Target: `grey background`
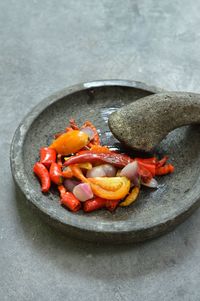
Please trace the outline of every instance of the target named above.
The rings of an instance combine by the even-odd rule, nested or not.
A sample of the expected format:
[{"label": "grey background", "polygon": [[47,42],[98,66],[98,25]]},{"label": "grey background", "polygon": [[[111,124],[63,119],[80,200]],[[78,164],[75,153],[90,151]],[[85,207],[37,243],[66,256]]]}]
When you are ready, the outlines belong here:
[{"label": "grey background", "polygon": [[9,160],[9,147],[15,128],[28,111],[44,97],[66,86],[88,80],[117,78],[138,80],[170,90],[180,90],[200,92],[200,20],[199,16],[200,1],[175,0],[171,1],[149,0],[86,0],[58,0],[46,1],[32,0],[6,1],[0,0],[0,150],[1,154],[0,177],[0,300],[135,300],[140,301],[149,300],[200,300],[200,210],[188,220],[171,233],[160,238],[140,245],[104,246],[69,239],[47,225],[25,205],[23,199],[16,194],[10,171]]}]

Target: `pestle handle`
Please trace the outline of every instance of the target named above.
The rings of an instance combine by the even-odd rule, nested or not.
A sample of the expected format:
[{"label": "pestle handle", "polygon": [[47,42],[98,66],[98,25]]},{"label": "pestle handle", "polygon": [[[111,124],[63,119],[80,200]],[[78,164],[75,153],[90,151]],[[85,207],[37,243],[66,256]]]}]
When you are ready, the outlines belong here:
[{"label": "pestle handle", "polygon": [[174,129],[185,125],[194,124],[200,124],[200,94],[181,92],[168,92],[166,93],[160,93],[145,97],[133,102],[128,105],[121,108],[109,116],[109,127],[114,136],[121,142],[127,146],[139,150],[150,151],[163,140],[168,133]]}]

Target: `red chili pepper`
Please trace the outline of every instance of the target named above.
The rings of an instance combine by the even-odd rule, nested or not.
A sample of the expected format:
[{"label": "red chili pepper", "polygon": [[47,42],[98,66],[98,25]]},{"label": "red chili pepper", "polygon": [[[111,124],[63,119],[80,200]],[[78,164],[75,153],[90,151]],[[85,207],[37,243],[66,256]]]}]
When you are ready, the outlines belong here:
[{"label": "red chili pepper", "polygon": [[79,128],[75,120],[76,119],[70,119],[70,125],[73,130],[79,130]]},{"label": "red chili pepper", "polygon": [[53,149],[46,147],[40,149],[40,162],[48,168],[50,167],[51,163],[56,162],[56,151]]},{"label": "red chili pepper", "polygon": [[83,149],[79,151],[74,155],[78,156],[83,154],[87,154],[92,153],[90,150]]},{"label": "red chili pepper", "polygon": [[49,174],[47,169],[42,163],[38,162],[34,164],[33,170],[36,175],[37,175],[40,180],[41,184],[41,188],[42,192],[48,192],[50,188],[51,184],[51,182]]},{"label": "red chili pepper", "polygon": [[[89,149],[85,149],[80,151],[75,154],[77,156],[84,154],[117,154],[112,151],[95,151],[91,149],[93,148]],[[93,146],[94,146],[93,144],[92,148]],[[96,144],[95,146],[97,146]]]},{"label": "red chili pepper", "polygon": [[106,210],[107,209],[111,212],[113,212],[117,207],[120,201],[121,200],[107,200],[106,203],[105,208],[106,206]]},{"label": "red chili pepper", "polygon": [[94,162],[100,163],[104,162],[115,165],[117,167],[121,168],[125,166],[129,163],[133,161],[133,159],[126,155],[118,154],[101,154],[89,153],[85,153],[83,154],[78,156],[74,156],[67,160],[64,164],[64,166],[68,166],[72,164],[75,164],[87,162],[93,163]]},{"label": "red chili pepper", "polygon": [[58,189],[60,193],[60,197],[61,196],[67,192],[66,188],[62,185],[60,185],[59,184]]},{"label": "red chili pepper", "polygon": [[108,209],[111,212],[115,210],[118,205],[120,201],[121,200],[108,200],[98,197],[95,198],[91,200],[87,200],[87,201],[83,203],[83,210],[86,212],[90,212],[98,210],[104,208]]},{"label": "red chili pepper", "polygon": [[160,167],[164,166],[166,163],[168,159],[168,156],[164,156],[162,159],[157,162],[156,166],[157,168]]},{"label": "red chili pepper", "polygon": [[141,178],[143,182],[148,183],[153,177],[150,171],[145,168],[141,166],[139,166],[138,171],[138,173]]},{"label": "red chili pepper", "polygon": [[62,156],[63,155],[59,154],[57,156],[57,163],[61,168],[62,166]]},{"label": "red chili pepper", "polygon": [[97,197],[91,200],[88,200],[83,203],[83,210],[86,212],[91,212],[105,207],[106,201],[107,200]]},{"label": "red chili pepper", "polygon": [[77,124],[74,119],[70,119],[69,124],[70,122],[70,126],[66,127],[65,131],[66,129],[66,132],[69,132],[75,130],[79,130],[79,128]]},{"label": "red chili pepper", "polygon": [[138,163],[141,168],[145,168],[146,169],[151,173],[153,177],[155,176],[155,172],[156,168],[155,164],[151,164],[137,161],[139,162]]},{"label": "red chili pepper", "polygon": [[51,181],[56,184],[59,185],[61,184],[63,180],[62,176],[62,172],[61,167],[60,165],[56,163],[52,163],[50,169],[49,173]]},{"label": "red chili pepper", "polygon": [[60,193],[60,204],[66,207],[73,212],[77,212],[81,207],[81,203],[71,192],[67,192],[64,186],[63,185],[57,186]]},{"label": "red chili pepper", "polygon": [[70,167],[69,166],[65,168],[62,172],[62,176],[65,178],[72,178],[73,177],[73,173]]},{"label": "red chili pepper", "polygon": [[135,160],[137,160],[139,162],[147,164],[156,164],[157,162],[157,158],[156,157],[153,157],[149,158],[135,158]]},{"label": "red chili pepper", "polygon": [[174,166],[170,164],[167,164],[167,165],[160,167],[156,168],[156,170],[155,174],[158,175],[165,175],[171,173],[175,172],[174,171]]}]

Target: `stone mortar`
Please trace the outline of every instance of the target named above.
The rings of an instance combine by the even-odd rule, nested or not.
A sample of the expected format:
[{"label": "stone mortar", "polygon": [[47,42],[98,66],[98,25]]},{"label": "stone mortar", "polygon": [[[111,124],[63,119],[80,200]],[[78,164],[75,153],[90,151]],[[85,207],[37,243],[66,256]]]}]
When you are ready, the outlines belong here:
[{"label": "stone mortar", "polygon": [[70,212],[59,205],[59,195],[51,193],[45,195],[41,193],[39,183],[32,171],[33,164],[38,160],[40,146],[48,145],[52,139],[54,133],[61,131],[65,126],[70,117],[74,117],[80,124],[89,119],[100,129],[102,143],[108,145],[116,145],[117,141],[110,132],[108,126],[108,115],[134,100],[138,100],[159,91],[155,88],[136,82],[113,80],[110,81],[98,81],[82,84],[67,88],[47,98],[41,102],[26,116],[17,129],[11,145],[11,163],[12,173],[16,182],[28,201],[51,225],[55,226],[70,236],[92,241],[104,241],[112,243],[139,242],[166,233],[184,220],[199,206],[200,184],[199,170],[200,162],[200,127],[183,127],[174,131],[162,142],[157,150],[157,155],[168,154],[175,167],[175,174],[159,179],[159,190],[142,189],[137,202],[127,208],[119,208],[112,214],[103,209],[87,215],[81,211],[76,214]]}]

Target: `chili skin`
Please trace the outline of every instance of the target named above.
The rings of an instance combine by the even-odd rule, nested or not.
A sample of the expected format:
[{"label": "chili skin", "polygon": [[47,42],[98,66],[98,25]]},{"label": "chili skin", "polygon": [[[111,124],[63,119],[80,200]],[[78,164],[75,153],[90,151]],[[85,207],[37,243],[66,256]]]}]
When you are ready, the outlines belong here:
[{"label": "chili skin", "polygon": [[159,176],[164,175],[171,173],[175,172],[174,171],[174,166],[170,164],[166,164],[168,165],[165,165],[161,167],[156,168],[155,174]]},{"label": "chili skin", "polygon": [[56,163],[52,163],[50,168],[49,173],[51,181],[57,185],[60,185],[61,184],[63,179],[62,176],[62,172],[61,167],[60,165]]},{"label": "chili skin", "polygon": [[106,200],[98,197],[95,198],[91,200],[88,200],[83,203],[83,208],[84,212],[92,212],[105,207]]},{"label": "chili skin", "polygon": [[42,193],[43,192],[48,192],[50,188],[51,184],[51,182],[49,174],[47,169],[42,163],[38,162],[34,164],[33,171],[37,176],[40,180]]},{"label": "chili skin", "polygon": [[[40,160],[34,164],[33,171],[39,179],[41,186],[41,191],[45,193],[49,191],[52,182],[56,184],[60,194],[60,204],[73,212],[79,211],[82,208],[86,212],[92,212],[96,210],[104,208],[111,212],[119,206],[128,206],[136,200],[140,190],[140,183],[149,183],[154,176],[162,176],[173,172],[175,167],[171,164],[167,164],[168,157],[165,156],[159,160],[155,155],[145,158],[132,158],[126,154],[111,150],[110,147],[101,145],[99,134],[95,126],[88,119],[80,128],[74,119],[70,119],[69,124],[65,131],[55,134],[53,143],[48,147],[42,147],[40,150]],[[64,178],[72,178],[72,176],[82,181],[81,182],[90,184],[94,194],[94,198],[81,203],[73,193],[68,191],[62,184]],[[118,168],[117,179],[95,178],[87,178],[85,175],[85,169],[91,169],[92,167],[103,163],[108,163]],[[128,164],[134,161],[138,161],[138,167],[137,173],[138,183],[134,182],[135,187],[130,192],[130,179],[120,177],[119,171]],[[94,133],[94,137],[90,140],[88,135],[81,130],[89,126]],[[63,156],[68,156],[63,164]]]},{"label": "chili skin", "polygon": [[40,163],[41,163],[47,167],[48,168],[50,167],[52,163],[56,162],[56,151],[53,149],[46,147],[40,149]]},{"label": "chili skin", "polygon": [[139,166],[138,170],[138,174],[141,178],[144,183],[148,183],[153,177],[150,171],[147,169],[143,167]]},{"label": "chili skin", "polygon": [[135,158],[135,160],[137,160],[139,162],[146,164],[154,164],[154,166],[157,162],[157,158],[156,157],[152,157],[150,158]]},{"label": "chili skin", "polygon": [[72,178],[73,177],[73,173],[70,167],[65,168],[62,172],[62,176],[65,178]]},{"label": "chili skin", "polygon": [[157,162],[156,166],[157,168],[160,167],[164,166],[166,163],[168,159],[167,155],[166,157],[165,155],[162,159]]},{"label": "chili skin", "polygon": [[155,172],[156,168],[155,164],[152,164],[141,162],[138,161],[139,167],[140,168],[142,169],[143,168],[147,170],[151,173],[153,177],[155,176]]},{"label": "chili skin", "polygon": [[64,163],[64,166],[68,166],[72,164],[75,164],[87,162],[93,163],[97,162],[102,163],[104,162],[112,164],[117,167],[121,168],[125,166],[129,163],[133,161],[133,159],[126,155],[118,154],[113,154],[89,153],[85,153],[77,156],[74,156],[68,160]]},{"label": "chili skin", "polygon": [[69,124],[70,122],[70,127],[74,130],[80,130],[80,129],[75,120],[76,119],[71,118],[73,119],[70,119]]},{"label": "chili skin", "polygon": [[60,204],[68,208],[70,211],[75,212],[79,211],[81,208],[81,203],[71,192],[67,192],[64,186],[59,184],[58,189],[60,193]]},{"label": "chili skin", "polygon": [[117,207],[120,201],[121,200],[107,200],[105,205],[106,209],[107,209],[111,212],[113,212]]},{"label": "chili skin", "polygon": [[115,210],[119,203],[119,200],[108,200],[98,197],[95,198],[91,200],[87,200],[87,201],[83,203],[83,208],[84,212],[88,212],[87,213],[91,212],[104,208],[108,209],[111,212]]}]

